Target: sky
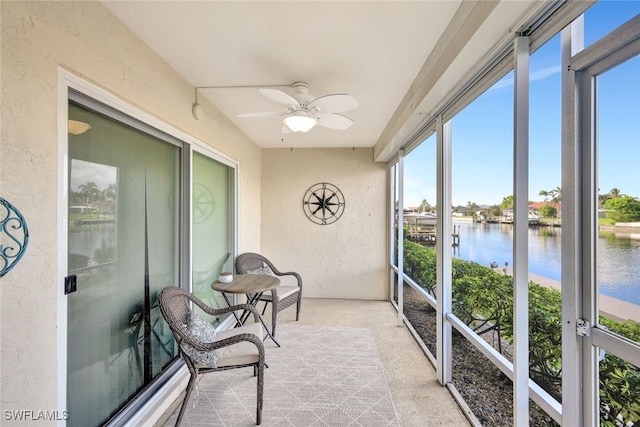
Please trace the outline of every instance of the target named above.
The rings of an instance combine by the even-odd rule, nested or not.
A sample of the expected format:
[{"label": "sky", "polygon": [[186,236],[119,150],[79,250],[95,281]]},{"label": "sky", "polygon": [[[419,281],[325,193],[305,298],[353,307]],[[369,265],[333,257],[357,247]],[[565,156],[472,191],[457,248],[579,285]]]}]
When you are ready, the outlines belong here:
[{"label": "sky", "polygon": [[[467,205],[470,201],[482,205],[500,204],[504,197],[513,194],[512,164],[513,158],[513,70],[452,119],[452,205]],[[640,197],[640,55],[604,73],[598,80],[598,174],[600,193],[607,193],[613,188],[619,188],[622,194]],[[549,191],[561,186],[561,115],[560,36],[556,35],[530,56],[529,200],[543,201],[540,191]],[[432,205],[436,204],[435,134],[405,157],[404,207],[417,206],[424,198]],[[605,1],[598,3],[585,13],[585,46],[589,46],[613,29],[640,13],[640,1]]]},{"label": "sky", "polygon": [[76,159],[71,159],[70,187],[72,191],[78,191],[81,186],[90,182],[95,183],[99,190],[104,190],[113,184],[117,184],[117,167]]}]

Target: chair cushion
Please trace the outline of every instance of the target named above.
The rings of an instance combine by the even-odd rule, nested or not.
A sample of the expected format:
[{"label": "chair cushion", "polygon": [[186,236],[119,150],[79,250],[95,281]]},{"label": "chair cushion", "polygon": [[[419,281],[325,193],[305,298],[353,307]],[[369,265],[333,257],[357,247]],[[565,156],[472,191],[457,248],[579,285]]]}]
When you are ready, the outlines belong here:
[{"label": "chair cushion", "polygon": [[[259,360],[259,353],[257,347],[251,342],[243,341],[232,345],[218,349],[218,367],[255,363]],[[218,331],[216,339],[220,340],[240,334],[250,333],[258,336],[262,342],[263,338],[263,326],[259,323],[250,323],[241,327]]]},{"label": "chair cushion", "polygon": [[[277,300],[279,301],[295,293],[300,291],[300,286],[285,286],[281,285],[274,289],[277,295]],[[265,301],[272,301],[272,293],[268,291],[261,296],[260,300]]]},{"label": "chair cushion", "polygon": [[275,275],[271,269],[267,264],[263,262],[263,266],[259,268],[254,270],[250,270],[246,271],[246,274],[250,274],[269,275],[273,276]]},{"label": "chair cushion", "polygon": [[[188,314],[187,324],[187,328],[194,338],[204,343],[211,343],[216,341],[216,331],[213,325],[203,319],[196,313],[192,311]],[[184,352],[194,363],[208,367],[216,368],[219,357],[217,350],[205,351],[201,351],[196,349],[190,344],[182,340],[181,347]]]}]

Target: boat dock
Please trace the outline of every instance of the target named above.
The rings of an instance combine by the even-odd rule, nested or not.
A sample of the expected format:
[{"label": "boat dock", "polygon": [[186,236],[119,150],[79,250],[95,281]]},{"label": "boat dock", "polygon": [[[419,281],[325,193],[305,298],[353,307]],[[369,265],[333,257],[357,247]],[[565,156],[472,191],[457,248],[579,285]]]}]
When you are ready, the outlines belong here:
[{"label": "boat dock", "polygon": [[[435,225],[423,225],[419,226],[409,226],[407,232],[407,239],[414,242],[423,244],[434,245],[436,244],[436,229]],[[452,246],[459,246],[460,242],[460,226],[453,224],[452,241]]]}]

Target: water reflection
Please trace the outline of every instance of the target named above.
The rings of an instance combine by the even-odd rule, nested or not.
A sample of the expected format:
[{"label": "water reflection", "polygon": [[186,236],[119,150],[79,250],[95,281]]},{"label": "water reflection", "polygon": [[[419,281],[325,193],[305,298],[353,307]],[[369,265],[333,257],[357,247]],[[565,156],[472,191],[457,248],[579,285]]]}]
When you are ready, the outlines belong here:
[{"label": "water reflection", "polygon": [[[598,267],[600,293],[612,297],[640,305],[640,240],[618,237],[611,233],[601,233],[598,240]],[[506,261],[512,266],[513,236],[513,226],[505,224],[493,224],[462,222],[456,224],[460,231],[460,245],[453,248],[453,256],[462,259],[474,261],[489,267],[493,261],[502,267]],[[561,276],[561,228],[537,227],[530,227],[528,235],[529,239],[529,272],[535,274],[559,281]]]}]

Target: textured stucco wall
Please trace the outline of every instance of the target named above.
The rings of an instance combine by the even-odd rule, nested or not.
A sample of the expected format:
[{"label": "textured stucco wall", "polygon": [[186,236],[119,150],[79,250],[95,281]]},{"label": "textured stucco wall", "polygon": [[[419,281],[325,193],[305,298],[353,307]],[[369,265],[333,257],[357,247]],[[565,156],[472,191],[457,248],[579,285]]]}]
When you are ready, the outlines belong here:
[{"label": "textured stucco wall", "polygon": [[58,171],[58,72],[61,67],[110,92],[127,103],[214,147],[240,163],[240,235],[239,250],[244,251],[260,250],[260,222],[255,213],[260,211],[261,150],[212,106],[205,104],[205,117],[197,122],[190,113],[195,90],[97,2],[43,2],[1,1],[1,101],[0,194],[19,208],[27,220],[31,239],[25,257],[13,270],[0,280],[1,341],[0,390],[1,410],[54,410],[57,406],[58,393],[66,393],[57,385],[57,303],[62,284],[57,282],[58,245],[67,237],[57,235],[58,177],[63,171]]},{"label": "textured stucco wall", "polygon": [[[298,271],[304,279],[304,297],[329,298],[367,299],[384,300],[387,296],[385,258],[386,239],[385,232],[386,210],[386,169],[383,165],[373,162],[373,149],[264,149],[262,168],[262,253],[273,261],[279,269]],[[328,182],[337,186],[343,193],[346,201],[345,211],[338,221],[329,225],[317,225],[308,220],[302,209],[303,196],[309,187],[320,182]]]}]

